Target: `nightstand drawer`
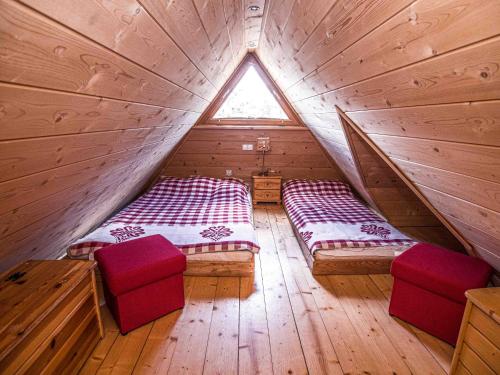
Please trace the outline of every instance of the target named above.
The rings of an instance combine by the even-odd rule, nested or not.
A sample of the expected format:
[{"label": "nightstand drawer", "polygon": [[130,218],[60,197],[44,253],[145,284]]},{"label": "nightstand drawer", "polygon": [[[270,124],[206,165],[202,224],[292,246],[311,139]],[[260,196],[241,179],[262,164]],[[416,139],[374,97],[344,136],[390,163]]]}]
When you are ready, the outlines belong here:
[{"label": "nightstand drawer", "polygon": [[279,190],[281,186],[281,179],[268,179],[264,180],[255,180],[254,185],[254,189],[257,190]]},{"label": "nightstand drawer", "polygon": [[276,201],[281,199],[279,190],[254,190],[254,200],[264,201],[267,200],[272,201]]}]

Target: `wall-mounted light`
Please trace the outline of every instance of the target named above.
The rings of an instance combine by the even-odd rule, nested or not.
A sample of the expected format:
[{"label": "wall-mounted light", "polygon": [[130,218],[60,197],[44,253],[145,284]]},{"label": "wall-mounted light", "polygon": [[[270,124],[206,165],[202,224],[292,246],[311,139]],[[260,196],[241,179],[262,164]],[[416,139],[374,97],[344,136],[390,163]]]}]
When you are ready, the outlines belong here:
[{"label": "wall-mounted light", "polygon": [[256,5],[250,5],[248,8],[250,11],[255,12],[260,10],[260,6]]},{"label": "wall-mounted light", "polygon": [[261,172],[258,174],[263,176],[268,174],[268,172],[265,168],[264,161],[265,153],[271,150],[270,143],[270,138],[268,137],[258,137],[257,140],[257,150],[262,152],[262,161]]}]

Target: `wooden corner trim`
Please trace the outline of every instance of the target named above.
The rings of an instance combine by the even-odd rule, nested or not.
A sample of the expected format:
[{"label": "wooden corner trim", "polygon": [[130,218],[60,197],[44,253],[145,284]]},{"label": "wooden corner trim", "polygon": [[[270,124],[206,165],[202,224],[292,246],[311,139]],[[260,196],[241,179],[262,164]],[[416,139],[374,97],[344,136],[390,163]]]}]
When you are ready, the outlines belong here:
[{"label": "wooden corner trim", "polygon": [[474,249],[471,245],[455,228],[430,202],[420,191],[414,184],[395,164],[350,118],[336,105],[336,110],[339,116],[363,139],[402,180],[413,192],[421,201],[455,237],[464,247],[469,255],[476,256]]}]

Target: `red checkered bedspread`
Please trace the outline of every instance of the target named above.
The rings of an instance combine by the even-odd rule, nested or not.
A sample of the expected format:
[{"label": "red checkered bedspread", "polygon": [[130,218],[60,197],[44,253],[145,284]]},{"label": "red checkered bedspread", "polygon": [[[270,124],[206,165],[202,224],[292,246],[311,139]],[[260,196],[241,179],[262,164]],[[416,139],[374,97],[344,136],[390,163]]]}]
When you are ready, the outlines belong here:
[{"label": "red checkered bedspread", "polygon": [[284,184],[283,193],[283,202],[292,222],[311,251],[350,247],[395,246],[413,244],[412,240],[401,233],[359,201],[352,193],[348,185],[338,181],[316,180],[290,180]]},{"label": "red checkered bedspread", "polygon": [[148,192],[111,218],[94,231],[71,246],[68,251],[69,256],[75,258],[86,258],[94,251],[107,245],[153,234],[162,234],[187,254],[222,251],[245,250],[256,252],[260,249],[256,243],[252,220],[251,204],[248,186],[238,179],[220,179],[201,177],[179,178],[165,177]]}]

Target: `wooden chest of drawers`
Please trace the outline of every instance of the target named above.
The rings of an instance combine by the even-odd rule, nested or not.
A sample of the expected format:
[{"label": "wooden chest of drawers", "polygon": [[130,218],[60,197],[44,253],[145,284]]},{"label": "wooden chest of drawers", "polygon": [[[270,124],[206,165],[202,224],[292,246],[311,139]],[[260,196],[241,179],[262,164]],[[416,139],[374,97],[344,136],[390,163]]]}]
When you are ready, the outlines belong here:
[{"label": "wooden chest of drawers", "polygon": [[253,203],[254,205],[261,202],[281,203],[281,188],[282,176],[253,176]]},{"label": "wooden chest of drawers", "polygon": [[478,374],[487,375],[500,374],[500,288],[484,288],[466,291],[466,295],[468,299],[452,364],[451,370],[451,374]]},{"label": "wooden chest of drawers", "polygon": [[103,330],[97,298],[94,272],[95,262],[91,261],[58,260],[28,261],[0,275],[0,374],[70,374],[78,371],[103,335]]}]

